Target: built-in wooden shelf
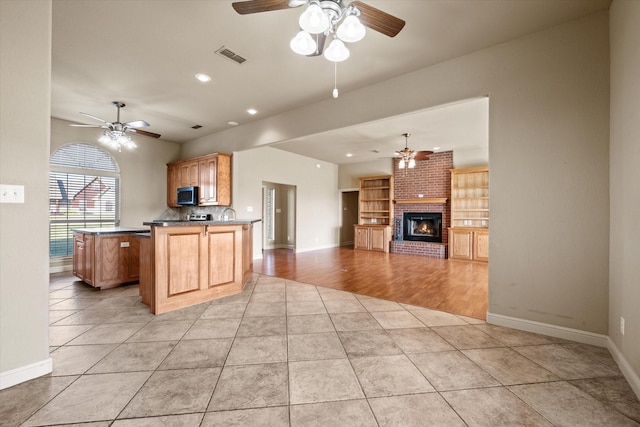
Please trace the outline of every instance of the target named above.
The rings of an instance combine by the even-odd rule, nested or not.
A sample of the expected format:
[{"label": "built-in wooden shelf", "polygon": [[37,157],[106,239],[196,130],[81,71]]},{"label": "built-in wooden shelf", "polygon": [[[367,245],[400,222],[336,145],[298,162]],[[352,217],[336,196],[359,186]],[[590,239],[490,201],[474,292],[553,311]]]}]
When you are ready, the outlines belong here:
[{"label": "built-in wooden shelf", "polygon": [[398,204],[445,204],[449,198],[414,198],[416,199],[411,199],[393,200],[393,203]]}]

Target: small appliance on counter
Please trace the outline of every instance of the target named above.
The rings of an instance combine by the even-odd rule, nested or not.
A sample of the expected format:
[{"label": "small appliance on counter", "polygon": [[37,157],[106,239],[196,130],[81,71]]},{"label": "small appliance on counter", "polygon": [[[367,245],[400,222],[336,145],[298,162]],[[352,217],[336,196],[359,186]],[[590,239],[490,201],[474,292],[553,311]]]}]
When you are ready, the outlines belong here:
[{"label": "small appliance on counter", "polygon": [[188,219],[190,221],[211,221],[212,217],[211,214],[199,214],[191,213],[193,214],[189,214]]}]

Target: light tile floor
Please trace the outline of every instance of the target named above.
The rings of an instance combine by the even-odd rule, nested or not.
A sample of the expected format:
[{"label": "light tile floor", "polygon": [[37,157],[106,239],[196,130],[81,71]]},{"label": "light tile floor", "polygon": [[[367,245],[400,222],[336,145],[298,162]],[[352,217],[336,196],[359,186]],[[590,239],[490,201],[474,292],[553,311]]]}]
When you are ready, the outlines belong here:
[{"label": "light tile floor", "polygon": [[489,325],[479,320],[256,274],[241,294],[154,317],[140,301],[137,284],[99,292],[66,274],[51,277],[50,338],[53,374],[0,391],[0,426],[30,426],[82,424],[93,426],[491,426],[640,426],[640,404],[606,349]]}]

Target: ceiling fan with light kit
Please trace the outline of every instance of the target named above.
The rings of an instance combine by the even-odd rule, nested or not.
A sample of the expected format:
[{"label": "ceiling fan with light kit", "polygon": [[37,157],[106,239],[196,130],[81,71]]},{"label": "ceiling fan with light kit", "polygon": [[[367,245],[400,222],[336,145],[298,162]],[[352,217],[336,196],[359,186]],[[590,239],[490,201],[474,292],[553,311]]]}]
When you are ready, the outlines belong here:
[{"label": "ceiling fan with light kit", "polygon": [[119,151],[124,147],[130,149],[136,148],[136,145],[131,136],[127,134],[128,132],[156,138],[158,138],[162,135],[140,129],[138,128],[151,126],[146,121],[140,120],[132,121],[124,123],[120,123],[120,109],[126,105],[118,100],[111,103],[117,108],[117,117],[115,122],[109,122],[90,114],[79,112],[83,115],[100,122],[103,124],[90,125],[86,124],[72,124],[69,126],[76,127],[101,128],[106,129],[100,138],[99,141]]},{"label": "ceiling fan with light kit", "polygon": [[[298,54],[312,57],[322,55],[327,59],[335,63],[343,61],[349,57],[350,53],[344,42],[351,43],[361,40],[366,34],[366,27],[390,37],[395,37],[405,25],[405,21],[360,1],[356,0],[347,4],[342,0],[247,0],[232,3],[233,10],[242,15],[272,11],[303,6],[307,6],[298,21],[300,29],[290,43],[291,49]],[[336,99],[338,95],[337,87],[334,87],[333,95]],[[331,40],[325,50],[326,39]]]},{"label": "ceiling fan with light kit", "polygon": [[434,153],[431,151],[415,151],[408,148],[408,137],[412,135],[409,133],[405,133],[401,135],[405,137],[405,147],[401,150],[395,152],[395,158],[399,158],[398,169],[409,168],[414,168],[417,161],[429,160],[429,155]]}]

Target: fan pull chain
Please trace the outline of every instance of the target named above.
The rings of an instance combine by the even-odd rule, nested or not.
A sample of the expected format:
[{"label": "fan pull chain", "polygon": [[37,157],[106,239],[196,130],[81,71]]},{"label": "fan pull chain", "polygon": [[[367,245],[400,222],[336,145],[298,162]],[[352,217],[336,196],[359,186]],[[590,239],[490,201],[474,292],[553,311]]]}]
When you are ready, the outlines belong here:
[{"label": "fan pull chain", "polygon": [[337,62],[334,62],[334,88],[332,93],[333,97],[334,98],[338,98],[339,94],[337,87]]}]

